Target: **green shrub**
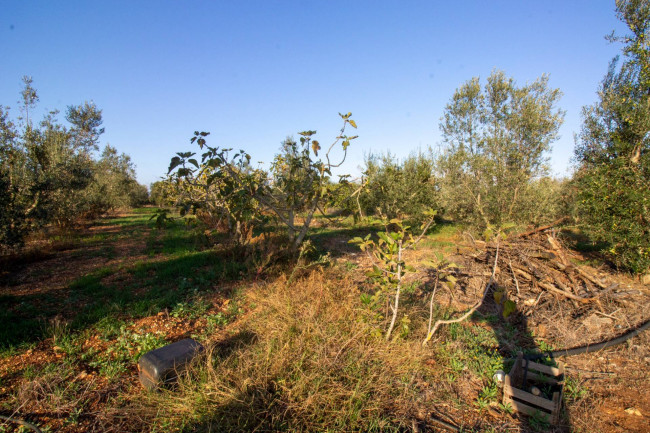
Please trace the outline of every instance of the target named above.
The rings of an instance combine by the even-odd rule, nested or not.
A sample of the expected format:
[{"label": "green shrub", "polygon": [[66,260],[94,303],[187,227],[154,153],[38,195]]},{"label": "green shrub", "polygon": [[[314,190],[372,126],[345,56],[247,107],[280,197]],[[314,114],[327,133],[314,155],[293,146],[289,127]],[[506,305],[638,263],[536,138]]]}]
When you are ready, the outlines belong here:
[{"label": "green shrub", "polygon": [[574,181],[578,189],[577,206],[581,224],[585,232],[595,241],[604,242],[606,246],[604,252],[620,267],[636,273],[646,272],[650,267],[650,100],[647,95],[650,84],[650,49],[647,40],[650,29],[650,1],[617,1],[618,17],[626,23],[631,33],[623,37],[611,37],[611,41],[623,41],[623,61],[619,68],[616,57],[612,62],[599,90],[600,101],[583,110],[584,124],[577,144],[576,155],[579,165]]},{"label": "green shrub", "polygon": [[434,175],[434,161],[432,156],[421,153],[413,154],[401,161],[389,153],[384,155],[375,155],[371,154],[366,158],[364,174],[365,178],[365,186],[359,198],[361,206],[366,215],[374,214],[388,218],[387,219],[409,217],[418,222],[426,220],[425,211],[439,207],[438,189]]}]

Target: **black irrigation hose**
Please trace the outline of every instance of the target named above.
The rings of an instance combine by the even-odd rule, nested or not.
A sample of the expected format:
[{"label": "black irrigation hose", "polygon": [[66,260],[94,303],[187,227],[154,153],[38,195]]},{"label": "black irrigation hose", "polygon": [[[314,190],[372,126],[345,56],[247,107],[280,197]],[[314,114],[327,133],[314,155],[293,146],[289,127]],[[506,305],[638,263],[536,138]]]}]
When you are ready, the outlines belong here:
[{"label": "black irrigation hose", "polygon": [[643,324],[635,329],[621,336],[593,345],[588,345],[576,348],[554,351],[549,354],[552,357],[567,356],[571,356],[579,354],[598,351],[607,347],[617,345],[633,337],[650,328],[650,319]]},{"label": "black irrigation hose", "polygon": [[0,415],[0,419],[3,419],[9,422],[15,423],[26,427],[37,433],[42,433],[42,431],[36,426],[26,421],[25,421],[11,417]]},{"label": "black irrigation hose", "polygon": [[593,345],[587,345],[570,349],[565,349],[537,354],[527,355],[526,358],[530,360],[546,357],[554,358],[564,356],[572,356],[580,354],[594,352],[622,343],[631,338],[650,328],[650,319],[640,326],[633,330],[621,336]]}]

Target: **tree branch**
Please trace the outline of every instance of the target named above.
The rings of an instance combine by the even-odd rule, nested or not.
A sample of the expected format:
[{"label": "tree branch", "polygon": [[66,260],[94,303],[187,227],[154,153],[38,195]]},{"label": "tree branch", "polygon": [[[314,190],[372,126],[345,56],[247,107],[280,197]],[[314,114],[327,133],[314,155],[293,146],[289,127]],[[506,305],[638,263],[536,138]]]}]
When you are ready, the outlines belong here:
[{"label": "tree branch", "polygon": [[444,320],[439,320],[434,324],[433,329],[429,332],[422,344],[423,348],[427,343],[433,336],[439,327],[444,324],[448,324],[457,323],[463,321],[469,317],[482,305],[486,298],[488,293],[494,282],[499,254],[499,243],[497,240],[496,253],[491,277],[487,284],[482,297],[480,301],[464,314],[460,317],[456,319]]}]

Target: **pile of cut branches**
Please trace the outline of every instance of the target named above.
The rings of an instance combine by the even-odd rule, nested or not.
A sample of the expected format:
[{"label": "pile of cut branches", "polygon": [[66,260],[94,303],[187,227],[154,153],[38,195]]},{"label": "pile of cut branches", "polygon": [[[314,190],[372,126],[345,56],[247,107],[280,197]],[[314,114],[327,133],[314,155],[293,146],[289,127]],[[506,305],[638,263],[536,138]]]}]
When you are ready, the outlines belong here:
[{"label": "pile of cut branches", "polygon": [[[571,259],[572,252],[562,246],[561,241],[552,234],[538,232],[533,235],[519,236],[499,242],[501,257],[497,264],[497,273],[501,282],[515,288],[517,296],[522,295],[522,287],[526,288],[535,292],[547,291],[570,300],[577,307],[577,303],[586,304],[599,301],[602,295],[617,288],[617,284],[604,280],[593,271],[584,266],[576,265]],[[491,257],[495,257],[497,245],[484,243],[481,254],[474,258],[479,262],[484,261],[489,263]]]},{"label": "pile of cut branches", "polygon": [[[506,238],[488,242],[472,240],[473,251],[452,259],[462,266],[454,273],[462,291],[448,294],[461,310],[472,304],[472,310],[504,312],[504,300],[514,303],[515,309],[538,336],[547,336],[550,342],[561,347],[583,344],[589,344],[620,333],[622,329],[632,328],[648,320],[647,307],[650,303],[650,290],[626,275],[616,273],[607,269],[596,269],[580,263],[584,258],[566,246],[550,226]],[[501,293],[494,296],[487,296],[488,292]]]}]

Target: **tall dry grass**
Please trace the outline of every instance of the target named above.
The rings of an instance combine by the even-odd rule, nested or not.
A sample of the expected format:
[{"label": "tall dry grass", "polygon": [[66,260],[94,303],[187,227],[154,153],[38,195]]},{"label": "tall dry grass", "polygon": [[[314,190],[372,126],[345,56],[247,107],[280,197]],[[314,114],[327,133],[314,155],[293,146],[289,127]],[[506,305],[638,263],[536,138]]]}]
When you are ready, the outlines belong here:
[{"label": "tall dry grass", "polygon": [[177,389],[150,395],[144,408],[153,431],[330,431],[385,431],[410,426],[414,415],[417,390],[414,384],[423,370],[423,354],[416,341],[401,341],[385,342],[367,311],[360,306],[358,290],[342,271],[331,270],[325,271],[317,270],[288,286],[283,278],[247,294],[248,300],[257,307],[240,332],[214,345],[186,376],[182,377]]}]

